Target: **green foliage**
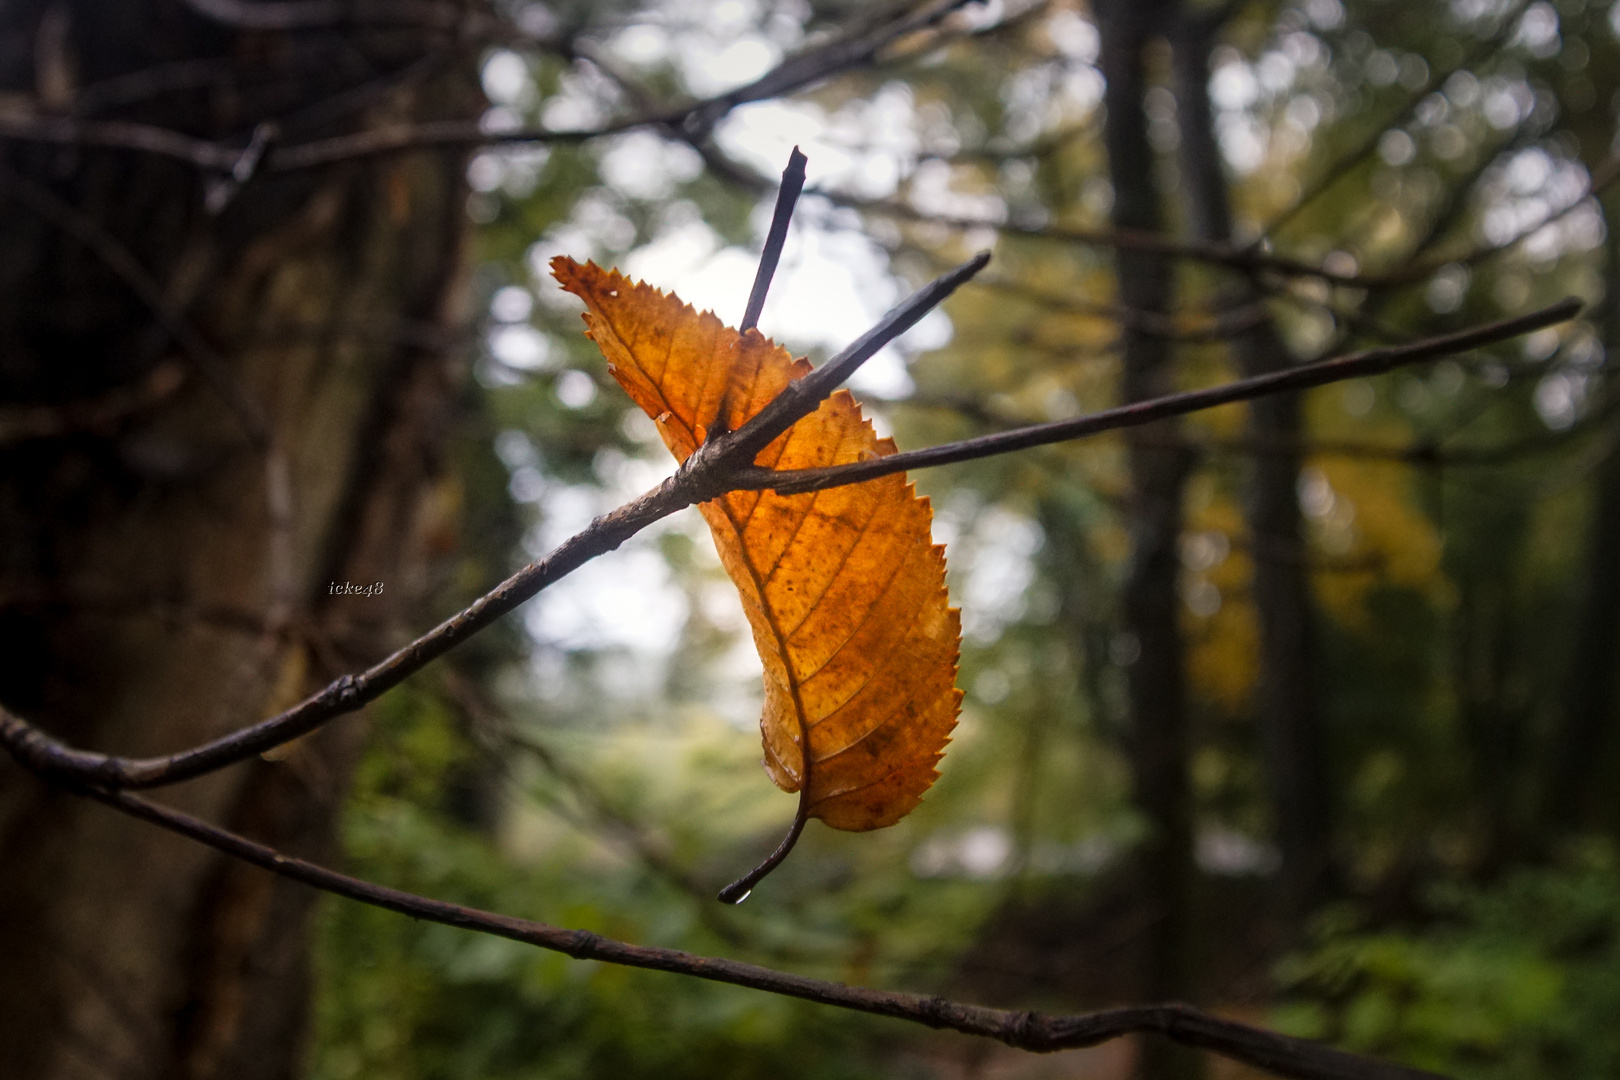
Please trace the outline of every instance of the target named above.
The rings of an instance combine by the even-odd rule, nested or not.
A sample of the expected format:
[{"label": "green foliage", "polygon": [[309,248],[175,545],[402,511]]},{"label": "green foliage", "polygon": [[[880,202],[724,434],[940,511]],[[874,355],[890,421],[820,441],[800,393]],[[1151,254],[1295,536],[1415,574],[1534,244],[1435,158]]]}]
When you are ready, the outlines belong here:
[{"label": "green foliage", "polygon": [[1395,1059],[1466,1080],[1552,1080],[1598,1080],[1620,1071],[1620,1033],[1612,1022],[1620,1013],[1620,865],[1611,846],[1592,845],[1549,867],[1514,871],[1489,886],[1437,885],[1431,891],[1428,919],[1414,928],[1370,929],[1366,917],[1341,908],[1322,915],[1311,945],[1278,969],[1284,989],[1296,997],[1276,1010],[1273,1018],[1284,1031]]}]

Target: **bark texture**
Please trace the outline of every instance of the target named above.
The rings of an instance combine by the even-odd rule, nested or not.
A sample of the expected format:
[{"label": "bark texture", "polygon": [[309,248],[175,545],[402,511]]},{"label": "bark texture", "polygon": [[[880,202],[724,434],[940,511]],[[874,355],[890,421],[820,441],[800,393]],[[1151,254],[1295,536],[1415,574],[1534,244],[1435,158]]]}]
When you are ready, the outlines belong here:
[{"label": "bark texture", "polygon": [[[421,582],[453,371],[426,338],[453,321],[465,217],[459,154],[427,152],[310,172],[256,176],[234,192],[186,165],[129,152],[0,143],[0,672],[0,701],[74,743],[129,754],[168,752],[264,716],[386,649]],[[17,1078],[286,1077],[299,1073],[307,1001],[306,930],[312,894],[36,782],[6,763],[0,773],[0,1075]],[[11,4],[0,15],[0,93],[20,107],[149,122],[243,145],[260,121],[275,120],[288,135],[328,135],[391,119],[477,115],[470,63],[417,31],[339,26],[248,33],[207,21],[178,0],[105,3]],[[163,792],[164,800],[296,852],[329,858],[335,817],[363,726],[350,720],[306,740],[276,762],[258,761]],[[379,597],[330,596],[328,582],[385,583]]]}]

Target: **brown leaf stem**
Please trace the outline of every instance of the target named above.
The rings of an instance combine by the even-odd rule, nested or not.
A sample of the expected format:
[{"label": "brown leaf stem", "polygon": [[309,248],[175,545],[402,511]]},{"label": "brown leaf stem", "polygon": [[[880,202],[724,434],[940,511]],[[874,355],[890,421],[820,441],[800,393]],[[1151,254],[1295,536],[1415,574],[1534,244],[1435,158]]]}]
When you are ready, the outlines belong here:
[{"label": "brown leaf stem", "polygon": [[804,741],[805,746],[803,776],[795,818],[787,834],[775,850],[758,865],[744,876],[722,888],[716,896],[723,903],[737,905],[747,899],[755,885],[782,863],[794,848],[808,820],[811,760],[807,736]]}]

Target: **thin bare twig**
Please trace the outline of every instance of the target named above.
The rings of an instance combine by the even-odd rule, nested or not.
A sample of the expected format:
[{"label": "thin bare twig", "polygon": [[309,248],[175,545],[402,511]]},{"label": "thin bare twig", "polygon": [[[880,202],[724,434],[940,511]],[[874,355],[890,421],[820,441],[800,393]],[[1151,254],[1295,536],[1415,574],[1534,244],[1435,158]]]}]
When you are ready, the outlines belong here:
[{"label": "thin bare twig", "polygon": [[934,26],[971,0],[931,0],[908,12],[902,8],[860,32],[836,38],[819,47],[789,58],[753,82],[686,109],[678,122],[686,134],[700,139],[705,137],[722,118],[741,105],[783,96],[837,73],[863,65],[896,41]]},{"label": "thin bare twig", "polygon": [[1244,246],[1180,238],[1158,233],[1109,228],[1087,229],[925,212],[896,199],[874,199],[813,187],[807,191],[837,205],[909,221],[939,225],[958,230],[989,229],[998,233],[1086,245],[1148,252],[1220,265],[1251,274],[1265,272],[1296,278],[1315,278],[1335,285],[1383,291],[1419,283],[1450,263],[1473,265],[1509,251],[1536,233],[1578,209],[1589,198],[1599,194],[1620,179],[1620,155],[1612,155],[1590,170],[1590,181],[1583,193],[1502,241],[1478,245],[1466,251],[1406,263],[1375,272],[1341,271],[1273,252],[1265,238]]},{"label": "thin bare twig", "polygon": [[504,132],[488,132],[476,121],[446,121],[396,125],[277,148],[270,153],[267,167],[276,171],[302,169],[334,162],[432,146],[483,146],[584,141],[650,126],[676,133],[684,140],[702,142],[723,118],[742,105],[786,95],[860,65],[897,40],[932,26],[969,0],[935,0],[915,11],[880,20],[876,26],[859,33],[837,38],[789,58],[753,82],[721,94],[672,109],[650,112],[593,129],[561,130],[532,126]]},{"label": "thin bare twig", "polygon": [[[272,147],[265,153],[261,169],[274,172],[296,171],[344,161],[434,147],[497,147],[511,145],[579,143],[648,127],[684,131],[688,117],[725,112],[757,97],[742,97],[747,87],[676,110],[639,116],[589,129],[522,128],[490,132],[474,121],[450,120],[392,124],[337,136]],[[1109,229],[1075,229],[926,213],[894,200],[873,200],[838,191],[810,190],[836,205],[960,229],[990,228],[999,232],[1083,244],[1149,251],[1249,270],[1265,270],[1355,286],[1369,284],[1360,277],[1256,249],[1178,240],[1161,234]],[[32,115],[0,114],[0,139],[131,150],[177,159],[212,172],[229,173],[243,157],[244,146],[204,140],[156,126],[123,121],[96,121]],[[841,71],[833,55],[819,69],[808,65],[796,70],[804,82],[777,90],[784,94]],[[749,175],[743,178],[751,189],[764,187],[764,179]]]},{"label": "thin bare twig", "polygon": [[[277,172],[311,168],[335,162],[425,148],[577,143],[651,126],[699,147],[713,166],[720,156],[704,141],[717,122],[743,104],[791,93],[865,62],[897,40],[935,25],[968,0],[937,1],[791,57],[751,84],[671,110],[649,112],[591,129],[522,128],[490,132],[475,121],[436,121],[394,124],[307,142],[271,147],[263,156],[263,169]],[[1580,205],[1580,198],[1504,243],[1484,246],[1449,258],[1367,274],[1338,271],[1270,251],[1263,240],[1246,246],[1201,242],[1130,230],[1071,228],[926,213],[897,200],[872,200],[841,192],[814,190],[833,204],[961,229],[991,228],[1001,233],[1164,254],[1223,265],[1251,273],[1262,271],[1362,288],[1393,288],[1420,281],[1448,262],[1473,263],[1513,247],[1530,234]],[[229,173],[244,159],[244,147],[194,138],[172,130],[122,121],[103,122],[35,115],[0,115],[0,138],[138,150],[186,161],[206,170]],[[278,7],[304,18],[324,17],[342,6],[334,0],[287,0],[279,4],[245,4],[238,0],[199,0],[203,5],[223,9]],[[1616,162],[1607,162],[1595,169],[1588,195],[1597,193],[1620,175]],[[764,180],[729,163],[733,179],[754,190],[764,187]]]},{"label": "thin bare twig", "polygon": [[856,463],[813,469],[776,471],[752,466],[730,479],[735,487],[756,490],[769,489],[785,494],[821,490],[917,468],[949,464],[1085,437],[1104,431],[1143,425],[1154,421],[1269,394],[1308,388],[1383,372],[1398,367],[1454,354],[1570,319],[1580,311],[1583,302],[1571,298],[1529,314],[1399,346],[1371,350],[1227,383],[1213,388],[1168,395],[1072,419],[1001,432],[918,451],[904,452]]},{"label": "thin bare twig", "polygon": [[888,312],[873,328],[823,365],[801,379],[791,383],[737,432],[739,449],[747,452],[749,460],[800,419],[811,412],[862,365],[885,346],[913,326],[989,262],[991,254],[987,251],[938,278]]},{"label": "thin bare twig", "polygon": [[261,163],[266,150],[279,133],[279,125],[266,121],[257,125],[249,143],[242,151],[229,173],[225,177],[210,178],[206,185],[204,205],[208,213],[216,216],[221,213],[253,176]]},{"label": "thin bare twig", "polygon": [[812,978],[744,962],[622,942],[582,930],[570,930],[430,899],[342,874],[306,860],[295,858],[186,814],[130,794],[79,787],[78,792],[128,814],[190,838],[276,874],[334,894],[427,921],[497,936],[583,959],[679,974],[996,1040],[1019,1049],[1044,1052],[1092,1046],[1129,1034],[1153,1033],[1295,1080],[1437,1080],[1437,1074],[1355,1055],[1219,1017],[1182,1004],[1137,1006],[1073,1016],[995,1009],[910,993],[879,990]]},{"label": "thin bare twig", "polygon": [[848,193],[812,187],[807,192],[849,209],[879,213],[903,220],[946,226],[957,230],[988,229],[1003,234],[1153,253],[1207,262],[1249,272],[1270,271],[1291,276],[1319,278],[1337,284],[1356,286],[1363,284],[1358,275],[1331,270],[1319,265],[1275,254],[1258,248],[1173,237],[1163,233],[1117,228],[1078,228],[927,212],[895,199],[872,199]]}]

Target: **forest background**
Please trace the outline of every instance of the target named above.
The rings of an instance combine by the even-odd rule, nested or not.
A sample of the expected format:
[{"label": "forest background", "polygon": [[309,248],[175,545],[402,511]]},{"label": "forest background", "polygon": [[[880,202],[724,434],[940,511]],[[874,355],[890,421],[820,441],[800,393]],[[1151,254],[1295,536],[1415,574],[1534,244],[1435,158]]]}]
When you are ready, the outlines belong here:
[{"label": "forest background", "polygon": [[[0,325],[18,358],[63,341],[101,358],[85,370],[8,361],[1,426],[7,542],[0,701],[84,746],[161,753],[274,712],[426,628],[674,469],[651,424],[620,392],[546,265],[557,254],[616,267],[737,322],[790,148],[807,153],[810,173],[760,329],[820,363],[916,286],[984,248],[991,266],[850,382],[881,429],[907,450],[1483,323],[1577,295],[1581,318],[1423,366],[1150,428],[920,471],[963,622],[962,720],[934,790],[899,826],[860,836],[812,827],[789,862],[735,909],[712,893],[774,846],[792,810],[758,770],[759,669],[737,600],[695,513],[664,518],[339,726],[186,803],[400,889],[632,941],[737,957],[826,978],[1049,1012],[1180,999],[1296,1035],[1459,1077],[1610,1077],[1620,1070],[1620,810],[1613,796],[1620,622],[1620,405],[1604,345],[1620,337],[1620,238],[1610,229],[1620,91],[1620,6],[1568,1],[868,4],[791,2],[361,6],[197,0],[134,6],[141,57],[118,57],[90,5],[24,4],[0,23],[9,113],[0,115],[10,290]],[[17,961],[0,992],[0,1042],[22,1075],[410,1077],[1192,1076],[1209,1065],[1152,1039],[1042,1057],[742,989],[580,961],[330,898],[315,905],[126,822],[7,768],[0,806],[0,938]],[[112,730],[83,717],[140,693],[189,717],[175,730],[131,712]],[[57,310],[51,291],[70,278],[121,297]],[[199,491],[177,532],[142,532],[147,515]],[[154,946],[145,960],[98,944],[96,922]],[[186,901],[118,874],[125,849]],[[188,568],[163,578],[131,566],[161,546]],[[110,641],[123,667],[83,659],[85,643]],[[326,363],[356,375],[334,392],[313,375]],[[186,131],[185,153],[130,131]],[[75,567],[126,566],[87,587]]]}]

